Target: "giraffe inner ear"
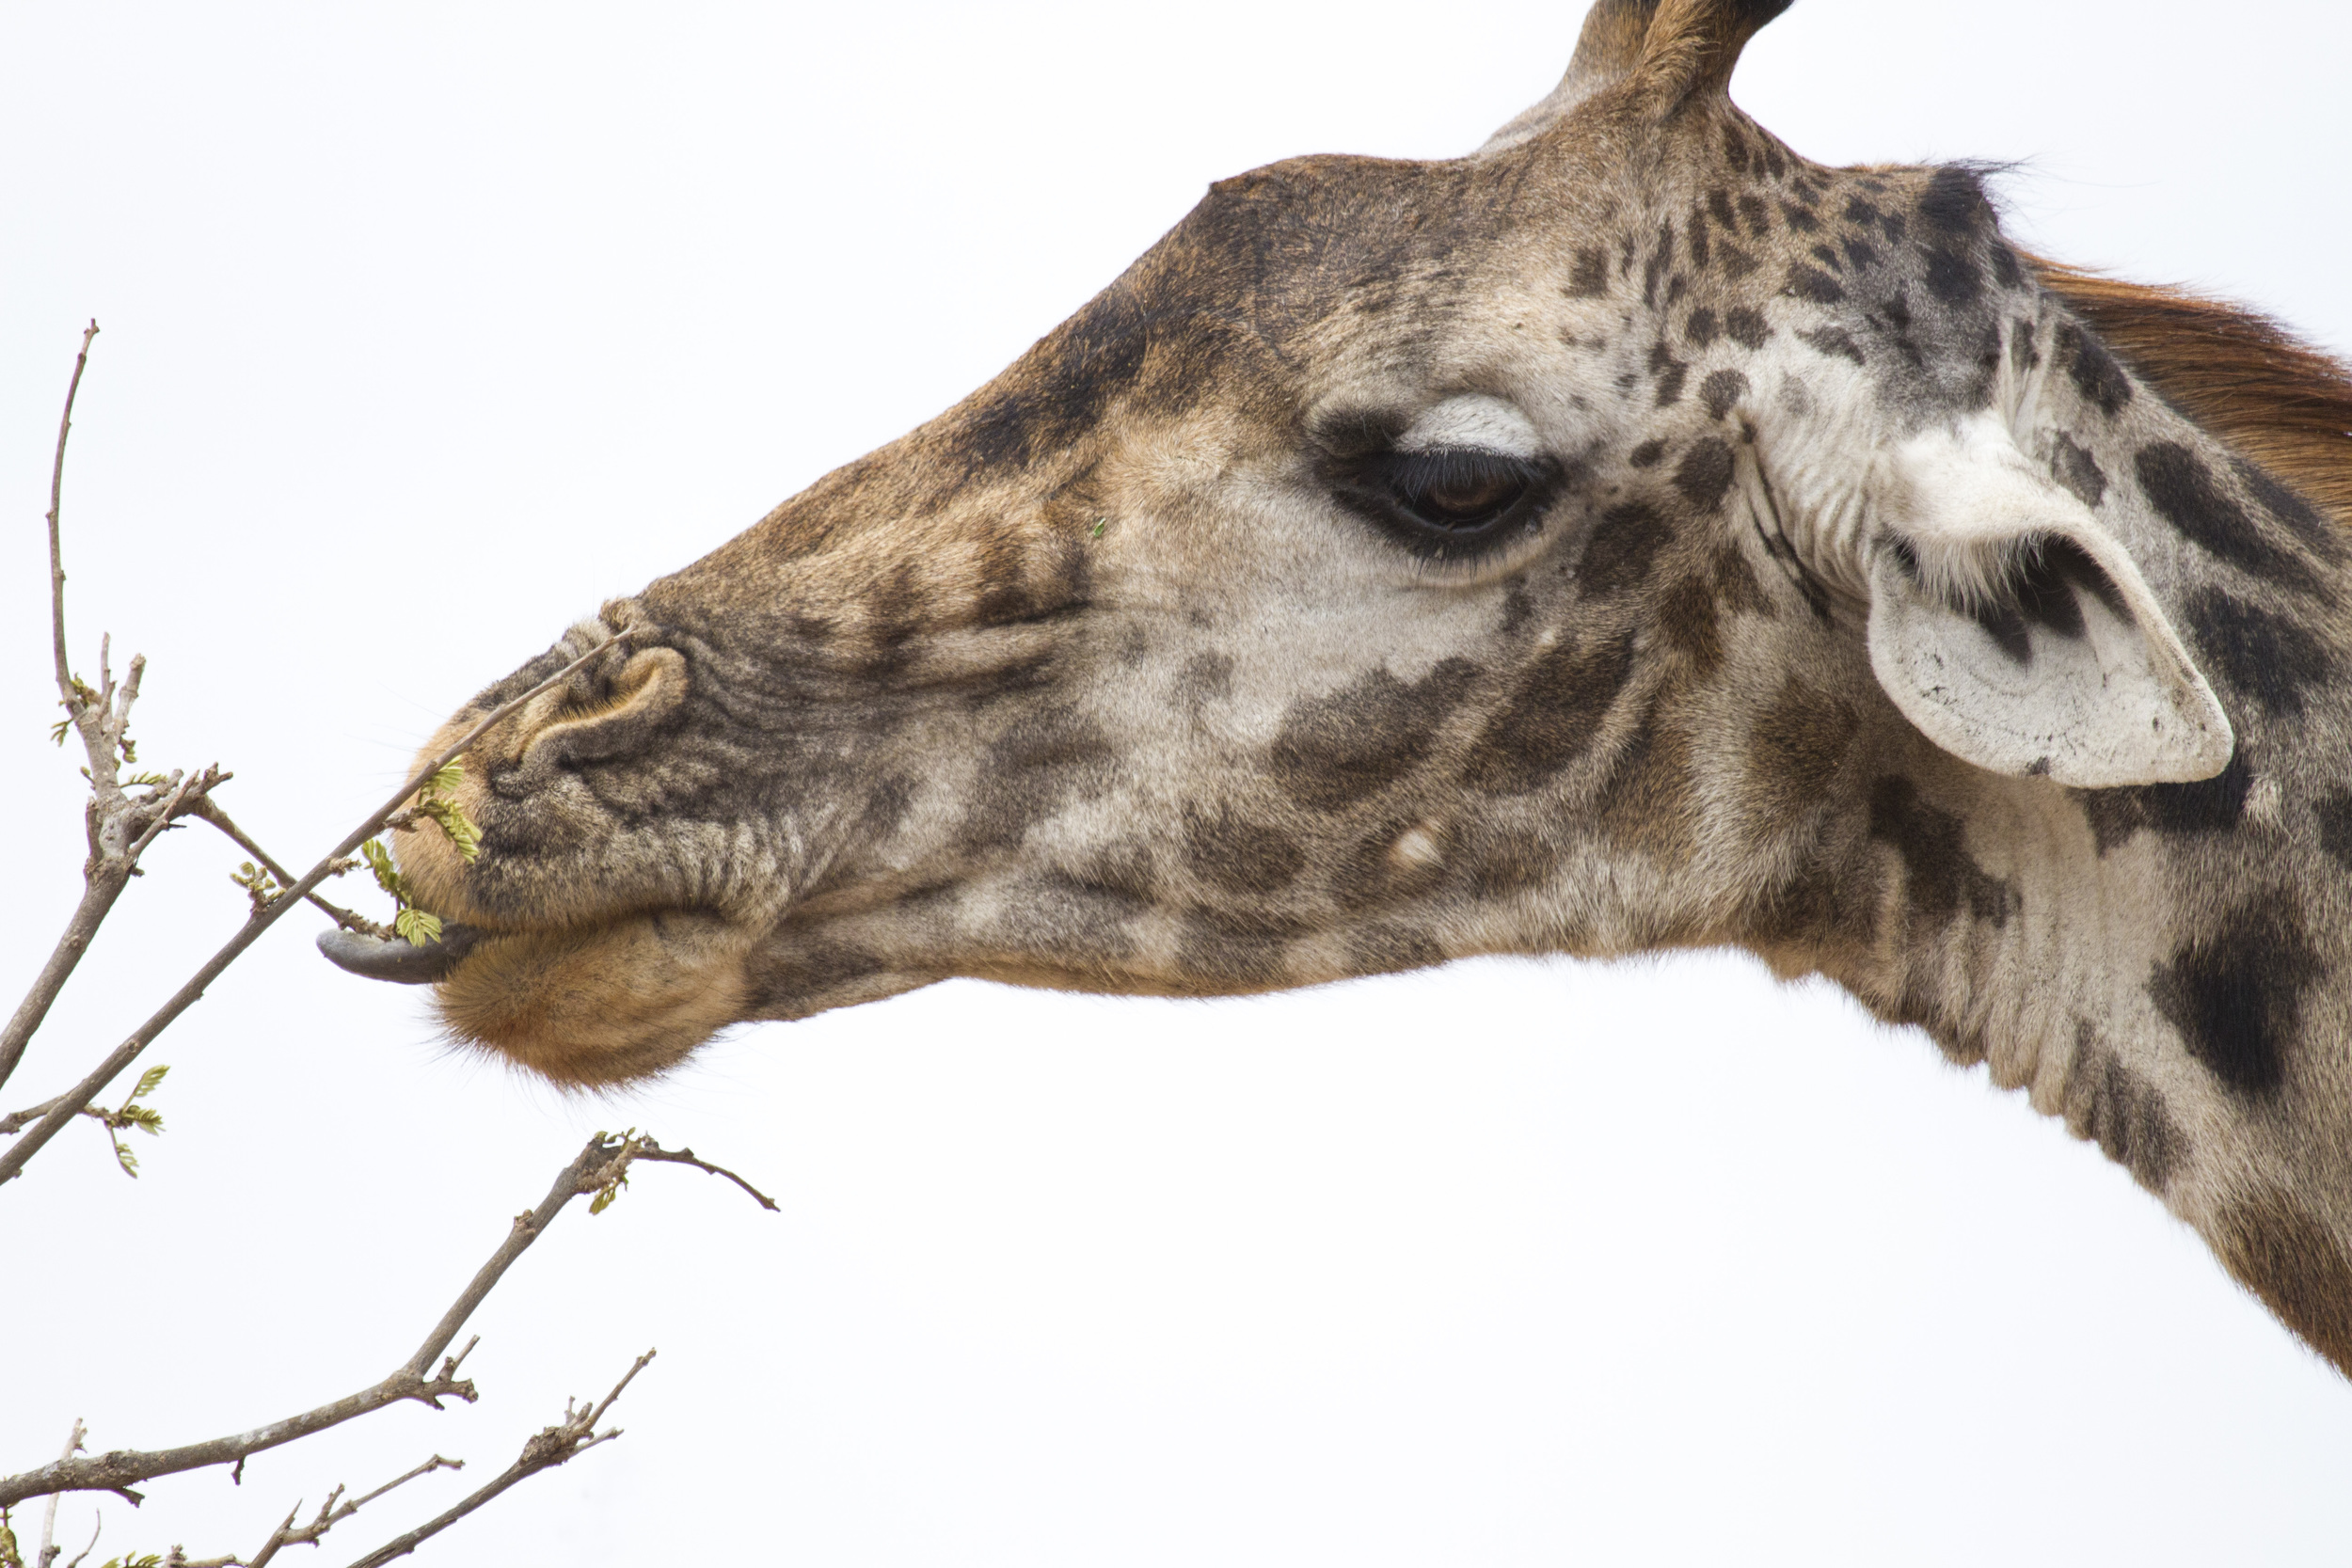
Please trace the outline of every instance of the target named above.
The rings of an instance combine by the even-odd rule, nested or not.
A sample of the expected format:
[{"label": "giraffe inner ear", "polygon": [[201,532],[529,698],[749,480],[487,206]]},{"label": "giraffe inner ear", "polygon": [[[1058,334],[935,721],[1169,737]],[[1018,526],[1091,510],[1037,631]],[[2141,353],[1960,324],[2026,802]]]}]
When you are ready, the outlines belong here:
[{"label": "giraffe inner ear", "polygon": [[1895,455],[1883,499],[1893,526],[1875,540],[1867,566],[1869,657],[1881,686],[1910,721],[1941,748],[1987,770],[2087,787],[2187,782],[2212,777],[2227,767],[2234,743],[2229,721],[2127,552],[2081,503],[2037,474],[2004,431],[1990,440],[1981,432],[1922,436]]}]

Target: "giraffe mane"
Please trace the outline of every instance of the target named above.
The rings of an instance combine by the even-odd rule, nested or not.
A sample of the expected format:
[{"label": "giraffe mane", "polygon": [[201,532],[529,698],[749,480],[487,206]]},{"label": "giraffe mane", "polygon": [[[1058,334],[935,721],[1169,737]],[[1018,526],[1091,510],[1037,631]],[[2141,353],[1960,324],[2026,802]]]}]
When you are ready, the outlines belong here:
[{"label": "giraffe mane", "polygon": [[2185,415],[2211,430],[2343,523],[2352,524],[2352,371],[2263,313],[2180,288],[2144,285],[2030,257],[2041,281],[2098,333],[2112,350]]}]

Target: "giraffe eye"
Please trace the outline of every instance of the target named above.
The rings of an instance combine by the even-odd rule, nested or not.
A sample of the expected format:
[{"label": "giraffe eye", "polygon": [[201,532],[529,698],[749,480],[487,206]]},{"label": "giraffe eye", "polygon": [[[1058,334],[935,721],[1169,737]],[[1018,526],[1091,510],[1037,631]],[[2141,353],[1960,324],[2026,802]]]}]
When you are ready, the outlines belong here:
[{"label": "giraffe eye", "polygon": [[1418,554],[1458,560],[1535,527],[1555,475],[1548,463],[1474,448],[1382,451],[1359,458],[1333,486],[1342,503],[1385,526]]}]

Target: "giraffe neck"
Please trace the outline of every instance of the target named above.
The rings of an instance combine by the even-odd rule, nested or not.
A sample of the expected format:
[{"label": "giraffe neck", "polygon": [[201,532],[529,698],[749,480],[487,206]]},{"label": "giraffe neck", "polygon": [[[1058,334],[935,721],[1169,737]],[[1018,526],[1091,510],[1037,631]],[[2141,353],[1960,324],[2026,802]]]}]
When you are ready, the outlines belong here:
[{"label": "giraffe neck", "polygon": [[1902,876],[1848,891],[1885,906],[1880,940],[1830,968],[1885,1018],[1922,1024],[1956,1060],[1986,1063],[1993,1079],[2099,1144],[2206,1238],[2227,1268],[2338,1367],[2352,1374],[2352,701],[2347,549],[2336,528],[2138,382],[2061,309],[2047,310],[2015,358],[2036,357],[2016,403],[2021,441],[2122,537],[2227,707],[2239,744],[2227,771],[2201,784],[2081,791],[1978,772],[1909,736],[1888,740],[1854,809],[1871,844],[1893,851]]}]

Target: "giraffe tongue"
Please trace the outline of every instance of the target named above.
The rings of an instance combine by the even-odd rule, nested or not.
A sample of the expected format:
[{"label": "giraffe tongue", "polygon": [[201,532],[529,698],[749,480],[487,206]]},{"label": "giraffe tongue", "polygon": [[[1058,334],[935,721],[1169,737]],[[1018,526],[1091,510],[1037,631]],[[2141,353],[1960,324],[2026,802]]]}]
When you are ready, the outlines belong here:
[{"label": "giraffe tongue", "polygon": [[479,942],[481,931],[469,926],[448,925],[438,939],[420,946],[402,940],[384,940],[335,928],[321,932],[316,941],[321,953],[338,967],[363,977],[404,984],[430,984],[443,979]]}]

